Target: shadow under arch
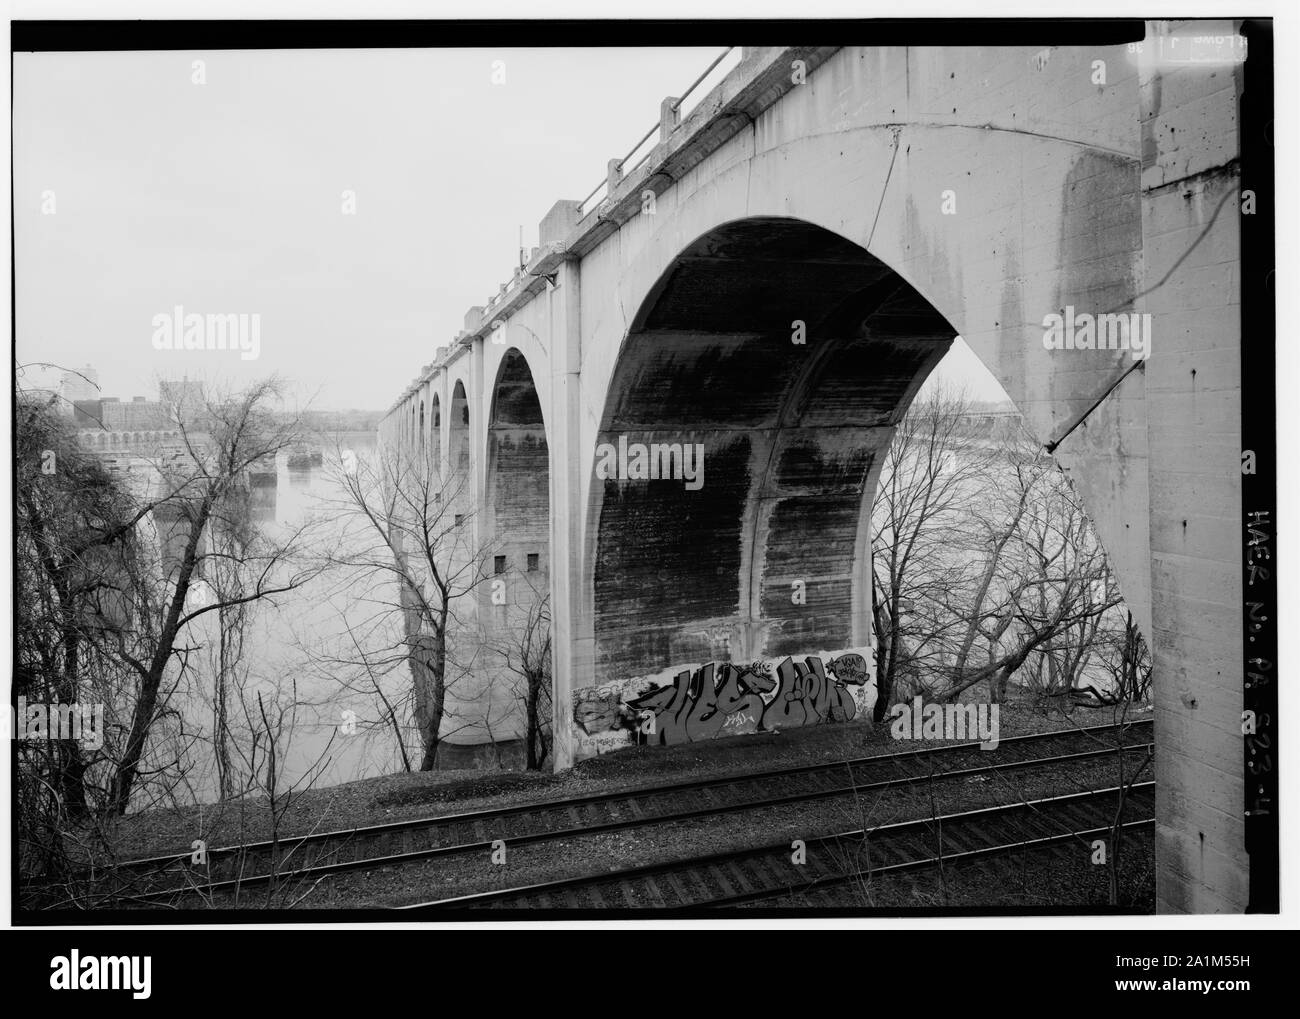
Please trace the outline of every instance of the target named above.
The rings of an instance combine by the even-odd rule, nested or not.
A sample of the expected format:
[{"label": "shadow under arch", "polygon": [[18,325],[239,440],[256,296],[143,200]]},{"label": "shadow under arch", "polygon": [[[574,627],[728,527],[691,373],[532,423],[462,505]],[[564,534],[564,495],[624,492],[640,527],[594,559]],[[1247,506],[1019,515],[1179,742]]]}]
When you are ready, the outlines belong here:
[{"label": "shadow under arch", "polygon": [[[866,644],[870,622],[870,498],[893,431],[923,381],[948,349],[958,330],[894,270],[845,237],[803,220],[758,216],[715,227],[683,249],[651,288],[632,321],[614,371],[599,425],[596,452],[688,443],[703,452],[702,485],[691,491],[683,478],[597,480],[593,485],[588,552],[598,682],[689,661],[730,660]],[[806,604],[791,601],[791,584],[804,581]]]},{"label": "shadow under arch", "polygon": [[448,426],[449,445],[448,470],[464,476],[469,471],[471,464],[470,415],[465,385],[462,379],[457,379],[454,385],[450,402]]},{"label": "shadow under arch", "polygon": [[[539,394],[527,358],[516,348],[509,349],[501,359],[491,393],[487,432],[486,509],[489,515],[490,530],[501,547],[520,552],[506,554],[507,570],[539,573],[544,595],[549,570],[550,506],[550,473],[549,450]],[[529,555],[541,556],[530,571]]]},{"label": "shadow under arch", "polygon": [[441,443],[442,431],[440,398],[438,393],[433,393],[430,408],[430,431],[428,451],[428,456],[435,476],[441,472]]},{"label": "shadow under arch", "polygon": [[[551,555],[550,455],[540,395],[525,355],[512,346],[502,357],[493,383],[486,423],[485,532],[492,540],[491,576],[480,615],[490,644],[509,653],[511,662],[540,661],[549,638]],[[524,746],[524,764],[537,768],[546,758],[552,714],[552,688],[529,690],[527,678],[506,667],[492,691],[493,700],[504,700],[502,716],[514,711],[511,736],[527,737],[533,718],[534,747]]]}]

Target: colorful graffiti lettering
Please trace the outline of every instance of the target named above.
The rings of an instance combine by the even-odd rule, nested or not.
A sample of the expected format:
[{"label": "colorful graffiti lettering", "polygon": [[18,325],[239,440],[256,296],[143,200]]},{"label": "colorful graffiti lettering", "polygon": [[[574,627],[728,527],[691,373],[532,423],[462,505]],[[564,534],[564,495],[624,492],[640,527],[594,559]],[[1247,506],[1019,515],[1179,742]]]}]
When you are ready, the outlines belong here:
[{"label": "colorful graffiti lettering", "polygon": [[627,719],[651,744],[670,745],[762,731],[774,731],[827,722],[844,722],[854,719],[858,707],[845,685],[862,685],[870,679],[867,663],[861,654],[844,654],[824,666],[820,657],[807,657],[801,665],[787,657],[776,669],[777,679],[773,679],[770,665],[761,662],[745,665],[710,663],[693,672],[679,671],[671,685],[657,688],[627,702]]}]

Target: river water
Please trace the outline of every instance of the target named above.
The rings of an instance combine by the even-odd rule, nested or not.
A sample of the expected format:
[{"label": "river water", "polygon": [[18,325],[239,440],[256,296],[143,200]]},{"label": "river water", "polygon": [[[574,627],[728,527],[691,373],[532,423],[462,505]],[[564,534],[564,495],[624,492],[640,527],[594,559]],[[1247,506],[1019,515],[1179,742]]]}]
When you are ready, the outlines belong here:
[{"label": "river water", "polygon": [[[370,600],[357,599],[362,585],[336,569],[288,592],[254,603],[249,619],[243,659],[249,670],[245,698],[258,722],[257,692],[275,716],[289,703],[281,745],[280,787],[324,786],[399,770],[402,766],[393,729],[380,724],[379,701],[366,681],[349,691],[342,682],[365,672],[325,659],[334,648],[343,648],[342,656],[354,655],[345,641],[349,626],[369,633],[371,645],[393,639],[394,618],[375,626],[382,609],[375,601],[397,601],[384,580],[369,592]],[[252,515],[262,532],[271,540],[284,541],[310,520],[313,528],[305,545],[311,554],[361,541],[362,531],[339,521],[337,501],[342,494],[332,460],[337,453],[326,443],[323,466],[289,468],[287,454],[279,454],[274,487],[265,484],[252,488]],[[211,688],[215,671],[202,653],[182,709],[187,724],[209,737],[212,729]],[[190,784],[197,799],[211,802],[218,794],[211,744],[201,741],[193,746]],[[346,433],[330,439],[362,460],[376,453],[374,433]],[[400,700],[406,686],[406,670],[398,667],[380,684],[386,695]],[[232,708],[241,751],[246,755],[250,748],[245,712]],[[214,648],[213,612],[199,639]],[[410,723],[399,706],[398,720]]]}]

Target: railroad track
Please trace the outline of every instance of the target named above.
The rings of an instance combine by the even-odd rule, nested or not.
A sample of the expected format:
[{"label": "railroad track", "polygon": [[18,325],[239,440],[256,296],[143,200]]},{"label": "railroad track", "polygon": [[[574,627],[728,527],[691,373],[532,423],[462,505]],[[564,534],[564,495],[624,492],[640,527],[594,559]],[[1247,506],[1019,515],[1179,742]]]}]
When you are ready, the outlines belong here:
[{"label": "railroad track", "polygon": [[1120,813],[1120,787],[1064,795],[844,832],[805,841],[805,859],[795,864],[790,842],[649,864],[596,875],[545,882],[399,907],[416,912],[493,908],[510,910],[596,908],[702,909],[782,901],[796,895],[819,894],[848,883],[880,879],[903,873],[1077,842],[1079,852],[1092,852],[1092,839],[1109,838],[1117,827],[1129,833],[1154,826],[1154,781],[1128,786]]},{"label": "railroad track", "polygon": [[489,852],[497,839],[515,846],[870,792],[908,785],[924,779],[950,780],[1114,755],[1120,734],[1127,750],[1150,749],[1151,721],[1131,723],[1002,739],[995,753],[983,750],[974,742],[760,772],[409,820],[283,839],[277,844],[262,842],[208,849],[206,866],[192,866],[189,852],[118,863],[104,894],[107,900],[142,903],[173,900],[193,894],[219,895],[279,882],[314,880],[351,871],[370,870],[420,861]]}]

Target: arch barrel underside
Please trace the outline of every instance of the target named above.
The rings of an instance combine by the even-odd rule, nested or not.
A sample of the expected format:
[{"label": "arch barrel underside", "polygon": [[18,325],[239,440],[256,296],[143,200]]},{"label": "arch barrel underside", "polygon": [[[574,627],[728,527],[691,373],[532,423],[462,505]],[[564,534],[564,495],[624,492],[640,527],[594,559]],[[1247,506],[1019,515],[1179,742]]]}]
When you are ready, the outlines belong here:
[{"label": "arch barrel underside", "polygon": [[759,219],[729,225],[692,244],[666,274],[634,325],[613,383],[599,442],[613,448],[655,444],[692,445],[703,451],[702,486],[692,491],[682,479],[606,479],[600,515],[594,586],[597,680],[639,674],[682,661],[737,660],[847,646],[854,641],[854,597],[867,575],[860,539],[876,467],[912,392],[947,348],[955,330],[900,278],[860,248],[827,231],[795,220]]}]

